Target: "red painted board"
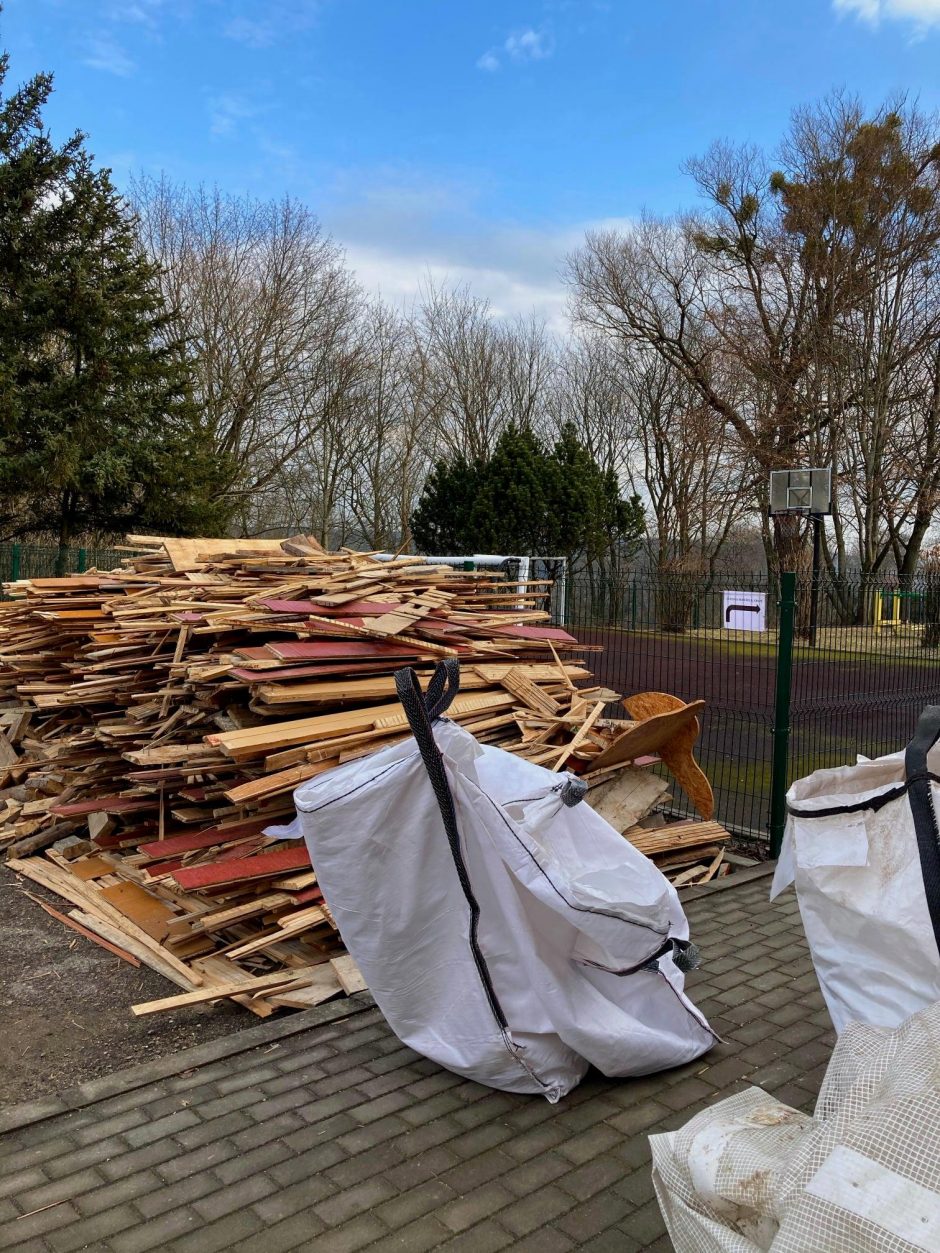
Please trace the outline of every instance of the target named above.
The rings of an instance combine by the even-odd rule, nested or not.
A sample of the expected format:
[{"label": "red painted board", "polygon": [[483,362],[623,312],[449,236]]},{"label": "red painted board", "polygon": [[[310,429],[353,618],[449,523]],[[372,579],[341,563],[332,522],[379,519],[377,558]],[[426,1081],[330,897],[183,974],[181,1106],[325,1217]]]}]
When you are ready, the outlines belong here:
[{"label": "red painted board", "polygon": [[312,601],[297,600],[265,599],[259,602],[271,612],[296,615],[311,614],[321,617],[346,617],[358,615],[369,615],[378,616],[384,613],[397,611],[402,605],[395,602],[376,602],[365,600],[353,601],[340,606],[325,606]]},{"label": "red painted board", "polygon": [[180,886],[187,890],[199,889],[263,877],[268,877],[310,867],[310,860],[305,846],[301,842],[298,846],[280,849],[270,853],[261,853],[251,857],[177,870],[172,876]]},{"label": "red painted board", "polygon": [[68,803],[51,807],[51,812],[63,817],[81,816],[96,812],[115,813],[125,813],[158,807],[158,800],[153,798],[111,796],[94,798],[90,800]]},{"label": "red painted board", "polygon": [[266,816],[250,819],[222,828],[215,826],[181,834],[141,845],[140,851],[151,857],[170,856],[207,847],[261,832],[265,826],[270,825],[272,819]]},{"label": "red painted board", "polygon": [[284,660],[299,660],[337,658],[373,658],[378,657],[411,660],[419,654],[416,649],[380,640],[311,640],[307,641],[280,641],[269,643],[268,648],[275,656]]},{"label": "red painted board", "polygon": [[206,614],[193,611],[181,611],[172,615],[177,622],[184,623],[197,623],[205,620]]},{"label": "red painted board", "polygon": [[292,902],[295,904],[318,903],[324,899],[322,891],[317,884],[292,894]]},{"label": "red painted board", "polygon": [[524,625],[508,626],[503,627],[490,625],[486,627],[486,631],[493,634],[513,636],[524,639],[543,639],[555,642],[578,643],[574,636],[559,628]]},{"label": "red painted board", "polygon": [[182,860],[178,858],[163,862],[163,861],[144,867],[145,872],[149,877],[154,877],[173,872],[184,864]]},{"label": "red painted board", "polygon": [[278,669],[249,670],[240,668],[230,671],[230,675],[249,683],[268,683],[312,677],[320,677],[338,675],[356,677],[376,673],[386,673],[393,669],[396,663],[393,658],[388,661],[367,662],[357,661],[331,664],[285,667]]}]

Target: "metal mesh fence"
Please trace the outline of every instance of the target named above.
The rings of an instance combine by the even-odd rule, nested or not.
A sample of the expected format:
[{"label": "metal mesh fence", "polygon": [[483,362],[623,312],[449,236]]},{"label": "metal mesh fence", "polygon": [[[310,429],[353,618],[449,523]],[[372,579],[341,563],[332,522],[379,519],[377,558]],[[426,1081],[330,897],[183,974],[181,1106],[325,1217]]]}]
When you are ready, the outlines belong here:
[{"label": "metal mesh fence", "polygon": [[8,544],[0,546],[0,582],[9,582],[19,579],[53,577],[58,574],[80,573],[90,569],[109,570],[117,566],[125,553],[108,547],[92,548],[75,548],[66,550],[64,561],[60,562],[60,551],[57,546]]},{"label": "metal mesh fence", "polygon": [[[599,681],[624,695],[647,690],[668,691],[686,700],[705,699],[698,753],[715,790],[717,817],[735,831],[764,840],[768,839],[779,638],[778,591],[762,574],[728,574],[712,578],[651,574],[632,575],[611,586],[582,576],[569,580],[565,606],[554,613],[580,640],[604,648],[590,660]],[[923,704],[940,702],[940,584],[921,580],[903,589],[890,581],[821,579],[814,644],[810,639],[811,582],[805,579],[798,587],[792,673],[788,782],[818,768],[854,761],[857,753],[873,756],[900,749],[910,737]],[[673,797],[677,813],[688,812],[683,796]]]}]

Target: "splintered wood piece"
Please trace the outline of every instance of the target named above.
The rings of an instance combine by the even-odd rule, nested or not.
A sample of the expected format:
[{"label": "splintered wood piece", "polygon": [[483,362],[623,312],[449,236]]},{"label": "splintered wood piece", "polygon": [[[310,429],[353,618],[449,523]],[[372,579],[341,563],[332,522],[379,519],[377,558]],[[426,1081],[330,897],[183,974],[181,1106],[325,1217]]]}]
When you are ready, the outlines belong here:
[{"label": "splintered wood piece", "polygon": [[719,870],[722,865],[725,854],[725,850],[722,847],[709,865],[706,873],[701,881],[703,883],[708,882],[718,874]]},{"label": "splintered wood piece", "polygon": [[680,708],[674,711],[660,713],[637,722],[629,729],[615,739],[612,744],[591,761],[591,770],[598,770],[622,763],[633,761],[642,756],[659,752],[662,746],[670,740],[680,728],[692,722],[705,705],[703,700],[686,705],[680,704]]},{"label": "splintered wood piece", "polygon": [[589,789],[585,801],[617,831],[622,833],[645,817],[669,790],[668,782],[647,770],[634,767],[625,767],[614,777]]},{"label": "splintered wood piece", "polygon": [[550,769],[554,772],[559,771],[571,755],[588,737],[591,729],[603,710],[606,702],[600,701],[595,706],[573,738],[558,757]]},{"label": "splintered wood piece", "polygon": [[523,668],[512,666],[499,680],[502,686],[528,707],[550,717],[557,716],[561,711],[561,706],[558,701],[547,695],[528,677]]},{"label": "splintered wood piece", "polygon": [[331,959],[330,964],[344,991],[349,995],[362,991],[367,990],[367,984],[352,956],[344,953],[342,956]]},{"label": "splintered wood piece", "polygon": [[325,962],[310,970],[302,979],[286,988],[277,988],[272,992],[261,992],[256,994],[256,999],[261,999],[274,1005],[301,1009],[313,1007],[343,994],[345,990],[330,963]]},{"label": "splintered wood piece", "polygon": [[[709,820],[714,816],[714,795],[708,779],[696,761],[693,752],[699,729],[698,717],[679,725],[656,750],[702,819]],[[623,703],[631,717],[638,719],[650,719],[688,710],[692,706],[686,706],[676,697],[666,693],[650,692],[628,697]]]},{"label": "splintered wood piece", "polygon": [[0,768],[7,767],[14,765],[19,761],[17,753],[6,734],[0,730]]},{"label": "splintered wood piece", "polygon": [[681,872],[671,879],[673,887],[690,886],[698,882],[703,881],[703,877],[706,873],[706,866],[700,864]]}]

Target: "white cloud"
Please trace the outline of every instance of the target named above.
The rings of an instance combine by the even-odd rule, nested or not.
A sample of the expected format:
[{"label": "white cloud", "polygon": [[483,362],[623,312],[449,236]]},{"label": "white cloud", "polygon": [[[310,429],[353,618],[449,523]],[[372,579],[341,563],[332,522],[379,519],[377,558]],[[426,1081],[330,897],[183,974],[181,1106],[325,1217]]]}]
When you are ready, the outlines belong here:
[{"label": "white cloud", "polygon": [[321,0],[266,0],[265,4],[253,4],[249,6],[253,15],[237,14],[225,25],[224,33],[227,37],[250,48],[257,49],[268,47],[282,39],[310,27],[318,15]]},{"label": "white cloud", "polygon": [[136,68],[135,63],[121,46],[109,36],[90,37],[86,42],[87,52],[83,59],[84,64],[96,69],[122,77],[129,77]]},{"label": "white cloud", "polygon": [[240,123],[256,117],[262,110],[261,106],[244,96],[234,93],[226,93],[209,98],[208,104],[210,123],[210,133],[215,136],[224,136],[232,134]]},{"label": "white cloud", "polygon": [[476,62],[477,68],[490,72],[494,72],[500,68],[500,63],[498,58],[493,51],[487,51]]},{"label": "white cloud", "polygon": [[506,60],[520,64],[547,59],[553,54],[555,45],[553,36],[544,29],[537,30],[530,27],[509,33],[502,45],[487,50],[476,62],[477,68],[490,72],[497,71]]},{"label": "white cloud", "polygon": [[907,22],[922,31],[934,25],[940,24],[940,0],[833,0],[833,7],[838,12],[851,14],[876,27],[882,20]]},{"label": "white cloud", "polygon": [[507,38],[504,45],[506,51],[512,59],[519,61],[540,60],[548,58],[554,50],[554,41],[543,31],[528,28],[521,31],[510,34]]},{"label": "white cloud", "polygon": [[346,251],[347,261],[366,290],[407,307],[428,284],[468,285],[476,295],[489,299],[494,316],[536,313],[554,330],[564,330],[567,295],[562,277],[566,256],[581,244],[586,230],[606,226],[626,226],[626,219],[597,222],[528,225],[488,219],[479,206],[480,188],[471,181],[438,181],[413,169],[349,170],[333,185],[332,203],[320,214],[324,226]]}]

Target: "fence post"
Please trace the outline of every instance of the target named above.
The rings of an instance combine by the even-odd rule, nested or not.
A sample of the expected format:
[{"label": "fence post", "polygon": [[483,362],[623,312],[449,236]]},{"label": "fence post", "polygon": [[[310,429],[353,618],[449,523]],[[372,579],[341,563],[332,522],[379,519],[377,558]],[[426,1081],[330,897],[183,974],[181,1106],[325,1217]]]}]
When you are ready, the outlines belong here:
[{"label": "fence post", "polygon": [[777,656],[770,815],[770,853],[773,858],[779,857],[786,820],[786,798],[788,771],[793,640],[796,597],[796,573],[789,572],[781,574],[780,589],[778,645]]},{"label": "fence post", "polygon": [[20,577],[21,561],[21,545],[15,542],[12,546],[11,575],[11,581],[18,581]]},{"label": "fence post", "polygon": [[77,561],[77,573],[83,573],[87,568],[87,550],[83,547],[78,550]]}]

